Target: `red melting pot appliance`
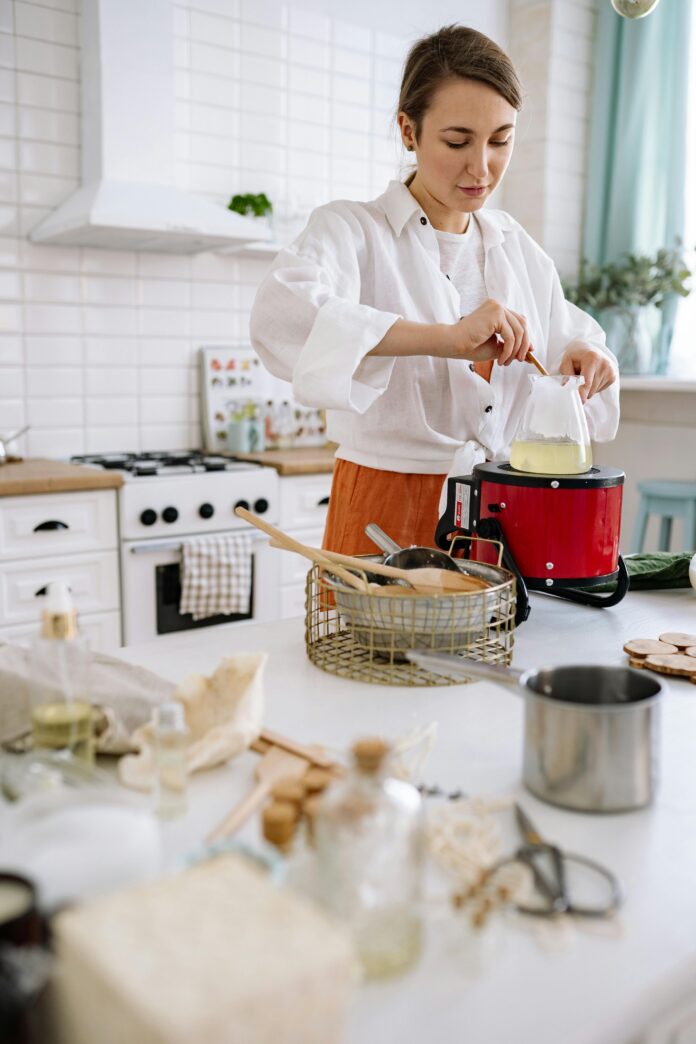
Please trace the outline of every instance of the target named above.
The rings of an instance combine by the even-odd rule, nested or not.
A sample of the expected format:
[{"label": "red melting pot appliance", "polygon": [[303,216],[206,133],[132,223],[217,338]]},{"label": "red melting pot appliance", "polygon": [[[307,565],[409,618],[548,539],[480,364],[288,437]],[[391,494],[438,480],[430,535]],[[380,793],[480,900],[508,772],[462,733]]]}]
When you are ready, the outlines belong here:
[{"label": "red melting pot appliance", "polygon": [[[619,603],[628,591],[629,577],[619,547],[620,523],[624,474],[620,469],[596,466],[581,474],[558,476],[526,473],[513,469],[507,462],[491,462],[475,466],[472,475],[448,479],[447,507],[437,526],[436,544],[448,551],[453,536],[478,537],[500,541],[503,547],[503,565],[516,575],[518,590],[516,622],[520,623],[529,616],[528,589],[549,593],[587,606],[606,607]],[[498,561],[493,546],[473,539],[465,551],[472,560],[487,562]],[[591,588],[613,582],[617,585],[608,595],[595,592]]]}]

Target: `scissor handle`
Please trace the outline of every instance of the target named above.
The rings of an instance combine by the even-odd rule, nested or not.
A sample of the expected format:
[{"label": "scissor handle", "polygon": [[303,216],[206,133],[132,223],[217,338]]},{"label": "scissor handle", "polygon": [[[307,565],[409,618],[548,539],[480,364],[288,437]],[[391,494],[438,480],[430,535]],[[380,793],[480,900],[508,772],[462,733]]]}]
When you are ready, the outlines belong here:
[{"label": "scissor handle", "polygon": [[[538,907],[516,904],[516,909],[522,913],[537,916],[553,916],[557,914],[566,913],[587,918],[609,917],[617,911],[622,904],[623,896],[619,881],[613,873],[599,863],[582,856],[562,851],[556,846],[543,843],[521,846],[514,858],[528,866],[532,872],[536,888],[549,902],[549,907]],[[565,869],[566,862],[573,862],[583,865],[604,879],[609,887],[609,898],[605,905],[594,907],[586,907],[574,904],[567,891]],[[545,857],[551,860],[552,877],[537,862]]]},{"label": "scissor handle", "polygon": [[[569,901],[566,889],[564,861],[564,857],[560,849],[554,845],[541,842],[522,846],[517,853],[517,859],[525,864],[531,869],[537,889],[549,900],[550,906],[544,913],[551,914],[568,912],[569,906]],[[544,863],[550,861],[551,867],[551,873],[547,873]]]}]

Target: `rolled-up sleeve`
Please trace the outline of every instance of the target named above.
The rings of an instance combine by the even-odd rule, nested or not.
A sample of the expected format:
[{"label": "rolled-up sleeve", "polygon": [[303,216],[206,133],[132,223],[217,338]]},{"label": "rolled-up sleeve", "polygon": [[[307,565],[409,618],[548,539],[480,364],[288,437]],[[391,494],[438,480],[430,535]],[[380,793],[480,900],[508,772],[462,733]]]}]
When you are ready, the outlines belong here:
[{"label": "rolled-up sleeve", "polygon": [[320,208],[312,214],[305,230],[289,248],[281,250],[259,288],[252,308],[250,326],[251,343],[270,372],[292,383],[297,402],[313,407],[365,412],[387,388],[394,364],[394,358],[368,355],[401,316],[380,310],[361,301],[361,231],[345,216],[327,208]]},{"label": "rolled-up sleeve", "polygon": [[548,345],[548,367],[551,372],[558,372],[563,355],[572,342],[578,341],[603,353],[611,360],[617,372],[617,380],[607,388],[592,397],[584,406],[590,436],[593,441],[603,442],[612,440],[617,433],[620,413],[619,396],[618,364],[616,358],[607,346],[604,331],[590,315],[565,299],[559,277],[554,268],[550,311]]}]

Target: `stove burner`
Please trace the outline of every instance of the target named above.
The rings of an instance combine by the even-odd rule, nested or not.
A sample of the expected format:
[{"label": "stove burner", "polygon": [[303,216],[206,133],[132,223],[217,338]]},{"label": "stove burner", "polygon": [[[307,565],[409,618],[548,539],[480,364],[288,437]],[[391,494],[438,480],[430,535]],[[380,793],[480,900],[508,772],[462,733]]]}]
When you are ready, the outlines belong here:
[{"label": "stove burner", "polygon": [[115,469],[127,471],[134,477],[147,477],[197,474],[209,472],[246,470],[262,466],[255,462],[241,461],[237,458],[217,455],[195,450],[182,450],[178,451],[151,451],[139,453],[114,453],[79,455],[70,458],[71,463],[86,464],[107,469]]}]

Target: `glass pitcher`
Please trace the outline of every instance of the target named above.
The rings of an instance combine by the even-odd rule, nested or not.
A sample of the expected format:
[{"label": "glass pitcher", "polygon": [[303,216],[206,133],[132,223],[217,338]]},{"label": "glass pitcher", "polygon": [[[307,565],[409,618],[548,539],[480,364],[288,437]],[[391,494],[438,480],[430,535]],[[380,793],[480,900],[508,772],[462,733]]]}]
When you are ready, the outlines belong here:
[{"label": "glass pitcher", "polygon": [[531,389],[511,450],[510,465],[517,470],[540,474],[576,474],[588,471],[592,465],[592,454],[588,429],[582,402],[578,390],[584,383],[584,376],[546,375],[530,375]]}]

